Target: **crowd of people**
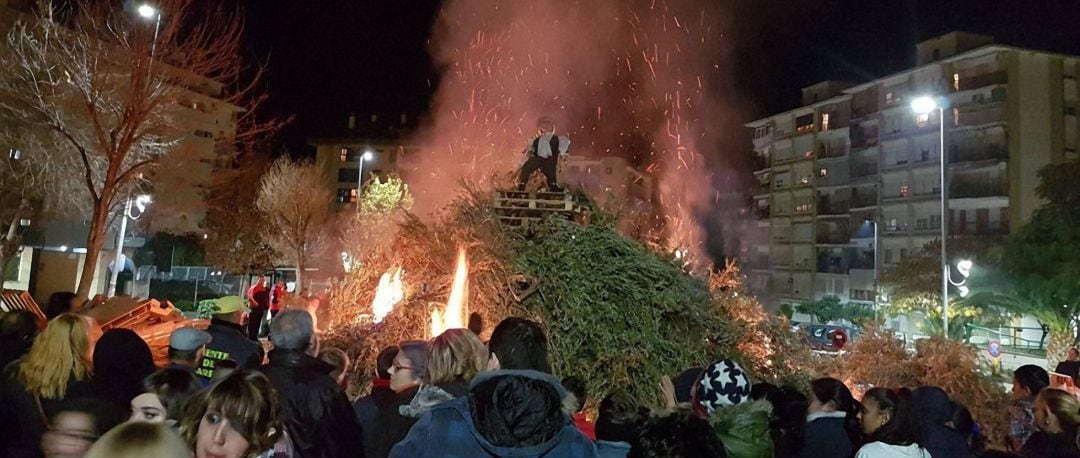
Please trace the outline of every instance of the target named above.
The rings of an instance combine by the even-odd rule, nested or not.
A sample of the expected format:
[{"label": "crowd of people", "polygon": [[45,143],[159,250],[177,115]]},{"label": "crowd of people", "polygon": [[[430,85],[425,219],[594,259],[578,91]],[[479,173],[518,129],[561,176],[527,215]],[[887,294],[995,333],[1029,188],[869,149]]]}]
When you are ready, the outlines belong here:
[{"label": "crowd of people", "polygon": [[[0,388],[0,457],[195,457],[199,458],[300,457],[799,457],[1079,457],[1080,401],[1068,392],[1050,388],[1048,371],[1036,366],[1022,366],[1013,373],[1013,401],[1005,415],[1010,423],[1008,442],[999,451],[989,447],[969,411],[938,387],[874,387],[857,399],[846,384],[830,377],[813,380],[808,390],[754,382],[737,361],[723,359],[705,367],[692,368],[658,383],[662,406],[639,405],[622,386],[590,404],[586,383],[572,373],[561,379],[554,376],[547,332],[538,322],[511,317],[494,327],[487,342],[480,340],[482,323],[474,316],[468,329],[451,329],[429,340],[410,340],[386,347],[378,355],[369,393],[351,403],[344,392],[351,359],[340,349],[322,347],[312,314],[303,308],[283,308],[273,313],[267,330],[271,350],[264,353],[257,328],[243,327],[244,301],[222,300],[207,330],[180,327],[170,335],[167,367],[155,368],[150,348],[136,333],[122,328],[99,333],[91,318],[62,309],[43,324],[28,312],[16,311],[0,316],[0,356],[5,367]],[[595,407],[598,414],[593,420],[585,406]]]}]

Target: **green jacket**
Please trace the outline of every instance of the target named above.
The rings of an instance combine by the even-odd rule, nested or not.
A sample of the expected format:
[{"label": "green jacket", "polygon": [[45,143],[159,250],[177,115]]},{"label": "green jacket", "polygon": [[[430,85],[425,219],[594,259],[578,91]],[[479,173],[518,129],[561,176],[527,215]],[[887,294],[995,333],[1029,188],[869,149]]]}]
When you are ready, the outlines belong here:
[{"label": "green jacket", "polygon": [[773,454],[773,446],[769,428],[769,423],[772,407],[768,401],[760,400],[758,401],[746,402],[713,412],[709,419],[711,424],[723,443],[728,457],[743,458],[771,458]]}]

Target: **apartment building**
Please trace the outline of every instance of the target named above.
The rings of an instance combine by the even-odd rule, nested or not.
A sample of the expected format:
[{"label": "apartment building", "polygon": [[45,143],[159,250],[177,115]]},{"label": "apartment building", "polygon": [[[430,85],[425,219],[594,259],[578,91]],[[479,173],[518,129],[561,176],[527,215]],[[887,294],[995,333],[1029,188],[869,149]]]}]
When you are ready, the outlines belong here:
[{"label": "apartment building", "polygon": [[[749,253],[750,285],[773,307],[835,294],[845,300],[873,304],[875,293],[875,271],[894,264],[941,235],[941,159],[944,154],[948,192],[946,224],[950,235],[1001,236],[1022,225],[1041,204],[1035,193],[1038,169],[1048,164],[1078,157],[1078,81],[1080,58],[996,44],[988,37],[955,31],[917,44],[917,67],[860,84],[827,81],[803,89],[803,106],[746,124],[752,129],[757,181],[752,208],[761,235]],[[910,101],[921,96],[935,97],[944,110],[916,115]],[[940,146],[939,128],[944,121],[944,153]],[[874,242],[875,222],[879,233],[876,257]]]},{"label": "apartment building", "polygon": [[369,118],[361,120],[354,114],[348,117],[347,129],[337,135],[310,139],[308,143],[316,148],[316,161],[324,170],[328,180],[327,185],[334,193],[334,201],[341,206],[355,205],[364,182],[375,176],[383,177],[389,174],[397,174],[403,157],[416,151],[416,146],[409,142],[410,133],[415,129],[415,121],[403,114],[397,119],[380,118],[378,114],[372,114]]}]

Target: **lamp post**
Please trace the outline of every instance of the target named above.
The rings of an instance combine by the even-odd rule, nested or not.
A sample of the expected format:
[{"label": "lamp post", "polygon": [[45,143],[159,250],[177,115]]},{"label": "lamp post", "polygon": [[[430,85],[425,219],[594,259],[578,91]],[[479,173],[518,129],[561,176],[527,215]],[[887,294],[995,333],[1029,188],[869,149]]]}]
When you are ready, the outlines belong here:
[{"label": "lamp post", "polygon": [[939,145],[940,181],[941,245],[941,268],[943,273],[941,294],[942,298],[943,328],[944,336],[948,338],[949,307],[948,302],[949,268],[946,254],[947,220],[946,158],[944,140],[944,106],[934,98],[927,96],[922,96],[912,101],[911,108],[916,114],[928,115],[936,109],[939,114]]},{"label": "lamp post", "polygon": [[360,208],[360,201],[362,189],[363,167],[365,161],[370,161],[373,157],[373,152],[370,150],[368,150],[363,153],[359,160],[358,179],[358,185],[356,199],[356,213],[359,214]]},{"label": "lamp post", "polygon": [[878,264],[879,238],[879,227],[877,221],[869,221],[873,226],[873,243],[874,253],[873,257],[874,267],[874,290],[873,295],[874,317],[875,327],[878,322],[878,316],[879,304],[878,300],[879,290],[879,268]]},{"label": "lamp post", "polygon": [[[117,284],[119,271],[123,268],[126,262],[122,262],[123,250],[127,227],[127,222],[129,218],[135,220],[142,215],[146,208],[151,202],[151,197],[148,195],[140,195],[134,200],[130,197],[127,199],[124,212],[121,216],[121,224],[116,245],[116,254],[113,261],[113,267],[108,285],[107,292],[107,297],[114,297]],[[136,216],[131,214],[133,202],[140,214]]]},{"label": "lamp post", "polygon": [[151,60],[156,52],[156,43],[159,33],[161,18],[161,11],[153,6],[143,3],[137,7],[136,12],[142,17],[146,19],[155,19],[155,26],[154,35],[151,52]]}]

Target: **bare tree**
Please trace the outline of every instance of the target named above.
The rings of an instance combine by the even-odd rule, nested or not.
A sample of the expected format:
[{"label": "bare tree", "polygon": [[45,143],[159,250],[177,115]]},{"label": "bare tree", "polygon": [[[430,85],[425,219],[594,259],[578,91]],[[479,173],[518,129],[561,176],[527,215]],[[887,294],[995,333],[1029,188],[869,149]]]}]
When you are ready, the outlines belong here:
[{"label": "bare tree", "polygon": [[[110,212],[129,195],[147,186],[154,170],[166,158],[182,154],[198,128],[192,126],[193,110],[222,103],[235,107],[241,117],[250,115],[261,99],[252,91],[263,70],[243,65],[241,42],[242,28],[239,15],[216,2],[198,2],[194,0],[161,0],[156,3],[158,16],[150,21],[120,7],[120,2],[101,0],[65,2],[65,9],[53,8],[53,2],[43,0],[38,3],[36,16],[21,18],[9,32],[0,60],[4,73],[0,78],[0,115],[12,119],[25,119],[45,129],[39,140],[50,145],[47,158],[60,179],[50,181],[63,188],[49,194],[63,197],[59,203],[89,219],[86,255],[76,294],[87,297],[109,225]],[[229,152],[235,149],[231,143],[262,134],[275,126],[241,121],[236,137],[213,132],[209,134]]]},{"label": "bare tree", "polygon": [[268,239],[273,247],[297,268],[296,280],[298,290],[303,288],[302,275],[312,259],[320,254],[327,238],[325,224],[329,219],[332,194],[327,185],[328,181],[322,168],[310,162],[295,162],[287,158],[281,158],[275,162],[263,177],[260,185],[256,206],[266,219],[268,230]]},{"label": "bare tree", "polygon": [[253,152],[240,157],[240,167],[216,174],[207,201],[207,216],[201,226],[206,235],[203,245],[206,251],[206,259],[209,264],[230,273],[260,273],[271,268],[279,256],[269,244],[266,237],[268,230],[267,220],[255,205],[262,179],[272,163],[268,159]]},{"label": "bare tree", "polygon": [[18,142],[24,146],[17,147],[13,146],[21,136],[6,128],[0,135],[4,148],[7,152],[6,156],[0,159],[0,283],[9,263],[19,251],[22,243],[22,231],[26,228],[23,222],[31,220],[44,209],[45,194],[49,188],[46,184],[48,165],[39,151],[40,145]]}]

